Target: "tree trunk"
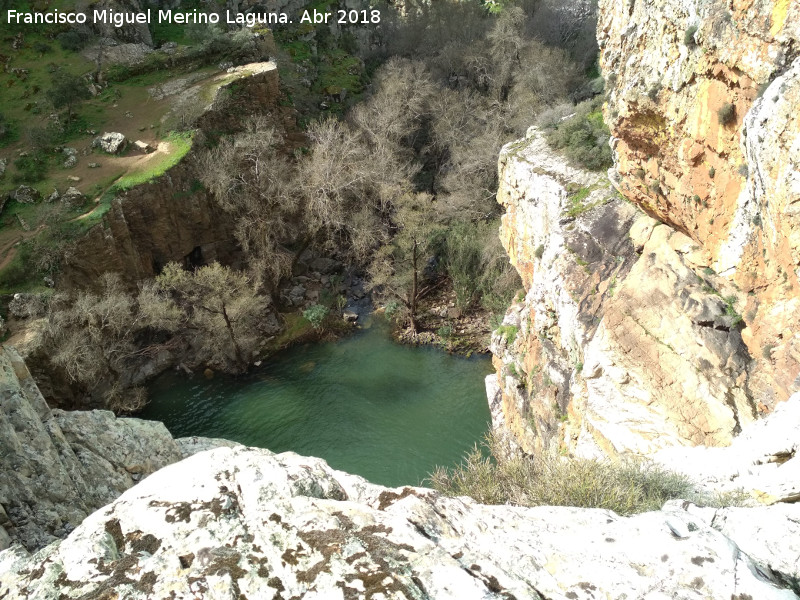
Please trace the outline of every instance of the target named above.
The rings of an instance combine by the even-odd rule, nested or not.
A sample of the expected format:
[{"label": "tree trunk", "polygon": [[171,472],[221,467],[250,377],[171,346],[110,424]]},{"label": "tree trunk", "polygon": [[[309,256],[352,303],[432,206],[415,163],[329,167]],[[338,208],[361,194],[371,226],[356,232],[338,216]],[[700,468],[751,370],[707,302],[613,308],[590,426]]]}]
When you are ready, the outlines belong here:
[{"label": "tree trunk", "polygon": [[242,368],[247,367],[247,362],[244,358],[243,353],[235,337],[231,321],[230,321],[224,302],[222,305],[222,314],[236,353],[237,360]]},{"label": "tree trunk", "polygon": [[417,266],[418,258],[418,245],[415,239],[412,248],[412,270],[413,274],[412,281],[412,287],[409,300],[409,309],[412,332],[416,335],[418,327],[416,319],[418,292],[418,270]]}]

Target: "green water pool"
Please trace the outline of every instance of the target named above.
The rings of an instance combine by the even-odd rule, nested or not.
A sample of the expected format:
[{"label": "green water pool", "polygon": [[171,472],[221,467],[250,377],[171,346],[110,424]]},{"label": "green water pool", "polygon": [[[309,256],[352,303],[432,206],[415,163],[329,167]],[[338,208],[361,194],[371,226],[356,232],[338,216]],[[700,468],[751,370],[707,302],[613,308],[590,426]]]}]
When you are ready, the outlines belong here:
[{"label": "green water pool", "polygon": [[288,451],[325,458],[332,467],[363,476],[374,483],[392,486],[421,484],[436,465],[454,466],[488,429],[490,417],[483,384],[484,377],[492,370],[488,356],[468,358],[450,355],[435,348],[398,345],[391,338],[386,327],[377,319],[375,325],[335,342],[301,345],[274,356],[254,372],[239,378],[217,376],[210,380],[167,372],[150,386],[151,401],[141,417],[162,421],[176,438],[193,435],[224,438],[278,452]]}]

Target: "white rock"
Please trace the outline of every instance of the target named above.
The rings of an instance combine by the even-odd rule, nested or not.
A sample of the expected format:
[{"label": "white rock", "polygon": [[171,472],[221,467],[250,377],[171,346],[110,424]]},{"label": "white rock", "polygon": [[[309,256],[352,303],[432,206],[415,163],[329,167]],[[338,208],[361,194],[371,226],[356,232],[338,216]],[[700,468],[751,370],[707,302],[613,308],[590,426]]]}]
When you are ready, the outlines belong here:
[{"label": "white rock", "polygon": [[123,134],[115,132],[106,132],[94,139],[92,146],[98,148],[110,154],[116,154],[120,152],[125,148],[127,141]]},{"label": "white rock", "polygon": [[[272,598],[280,590],[280,596],[328,599],[350,597],[478,599],[669,598],[711,600],[750,597],[762,600],[797,600],[797,596],[762,569],[730,539],[698,517],[676,508],[624,518],[605,510],[546,507],[483,506],[464,499],[446,498],[423,488],[386,489],[330,468],[322,460],[241,447],[213,449],[160,470],[87,519],[64,540],[28,557],[16,547],[0,553],[0,586],[8,600],[31,597],[99,597],[108,590],[126,598],[204,597],[209,598]],[[740,509],[743,519],[761,514]],[[672,534],[671,527],[684,533],[680,538]]]}]

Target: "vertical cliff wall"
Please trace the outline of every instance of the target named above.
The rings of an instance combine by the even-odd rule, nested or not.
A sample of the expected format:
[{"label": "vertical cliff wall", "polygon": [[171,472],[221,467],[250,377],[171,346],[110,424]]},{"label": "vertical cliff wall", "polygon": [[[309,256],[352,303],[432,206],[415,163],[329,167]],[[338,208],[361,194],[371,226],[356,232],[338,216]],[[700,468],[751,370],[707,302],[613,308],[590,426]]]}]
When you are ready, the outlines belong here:
[{"label": "vertical cliff wall", "polygon": [[507,428],[522,448],[530,453],[555,447],[588,457],[624,453],[648,454],[669,446],[727,445],[743,426],[757,418],[757,407],[748,388],[748,369],[752,362],[739,332],[733,287],[723,278],[706,272],[701,247],[684,234],[648,216],[618,194],[605,175],[576,169],[549,147],[537,129],[530,130],[527,138],[505,146],[501,154],[499,202],[505,207],[500,236],[522,278],[527,294],[509,309],[503,325],[494,333],[492,344],[498,375],[488,381],[496,426]]},{"label": "vertical cliff wall", "polygon": [[788,0],[754,0],[713,1],[661,0],[655,4],[632,0],[601,0],[598,33],[602,66],[609,91],[605,117],[611,129],[620,190],[650,214],[693,239],[708,267],[734,285],[746,327],[741,333],[754,360],[749,383],[756,399],[769,409],[800,387],[800,209],[800,3]]},{"label": "vertical cliff wall", "polygon": [[526,298],[512,306],[492,341],[499,376],[487,382],[496,425],[507,428],[526,452],[555,447],[584,455],[650,452],[672,446],[725,445],[748,424],[800,388],[800,54],[800,3],[775,0],[722,2],[601,0],[598,31],[615,165],[609,172],[612,184],[630,204],[616,197],[606,178],[576,171],[554,155],[535,133],[505,148],[500,161],[500,202],[507,208],[500,235],[526,286]]}]

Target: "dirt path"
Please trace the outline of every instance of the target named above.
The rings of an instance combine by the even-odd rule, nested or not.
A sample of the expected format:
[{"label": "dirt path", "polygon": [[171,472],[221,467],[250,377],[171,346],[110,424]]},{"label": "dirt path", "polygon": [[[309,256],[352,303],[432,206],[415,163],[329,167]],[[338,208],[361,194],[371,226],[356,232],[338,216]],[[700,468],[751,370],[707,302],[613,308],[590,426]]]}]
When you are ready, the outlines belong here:
[{"label": "dirt path", "polygon": [[16,246],[17,244],[38,234],[46,225],[41,225],[31,231],[27,231],[19,232],[19,235],[14,239],[8,242],[0,248],[0,270],[4,269],[13,259],[16,254]]}]

